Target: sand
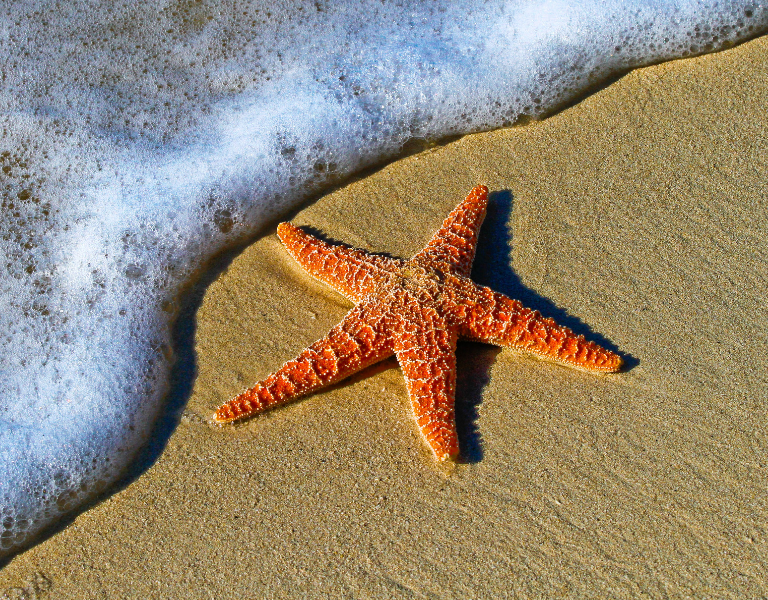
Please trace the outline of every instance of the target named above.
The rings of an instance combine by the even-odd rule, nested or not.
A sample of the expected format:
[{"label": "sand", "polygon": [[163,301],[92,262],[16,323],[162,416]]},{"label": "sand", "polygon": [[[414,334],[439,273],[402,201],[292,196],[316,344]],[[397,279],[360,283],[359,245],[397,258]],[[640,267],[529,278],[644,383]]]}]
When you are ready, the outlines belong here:
[{"label": "sand", "polygon": [[458,409],[464,462],[451,471],[437,467],[411,419],[403,378],[392,359],[347,382],[237,427],[213,428],[205,422],[215,407],[289,359],[336,323],[351,305],[303,273],[284,252],[272,229],[205,279],[193,329],[178,331],[182,361],[165,428],[130,481],[6,564],[0,573],[0,598],[705,598],[740,598],[768,596],[768,460],[766,456],[768,281],[768,110],[768,37],[725,52],[641,69],[543,122],[464,138],[399,161],[321,198],[291,218],[330,238],[405,258],[418,250],[471,187],[482,181],[493,191],[473,277],[520,300],[627,357],[628,370],[616,375],[596,376],[483,345],[462,343],[458,351]]}]

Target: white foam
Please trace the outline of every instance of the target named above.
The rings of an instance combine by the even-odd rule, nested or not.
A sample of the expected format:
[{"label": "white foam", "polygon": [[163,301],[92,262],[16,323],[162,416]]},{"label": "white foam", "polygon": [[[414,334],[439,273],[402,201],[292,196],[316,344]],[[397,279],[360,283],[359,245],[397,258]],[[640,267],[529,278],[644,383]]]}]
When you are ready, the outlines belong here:
[{"label": "white foam", "polygon": [[0,288],[0,555],[29,541],[42,528],[116,479],[144,440],[166,392],[169,367],[170,302],[203,261],[338,178],[397,154],[409,142],[498,127],[548,112],[617,70],[721,47],[762,32],[768,24],[766,5],[735,1],[582,1],[413,2],[394,7],[371,1],[284,4],[279,11],[259,2],[169,3],[158,12],[157,4],[110,0],[57,3],[41,0],[0,6],[0,50],[5,62],[0,93],[2,217],[0,247],[5,259]]}]

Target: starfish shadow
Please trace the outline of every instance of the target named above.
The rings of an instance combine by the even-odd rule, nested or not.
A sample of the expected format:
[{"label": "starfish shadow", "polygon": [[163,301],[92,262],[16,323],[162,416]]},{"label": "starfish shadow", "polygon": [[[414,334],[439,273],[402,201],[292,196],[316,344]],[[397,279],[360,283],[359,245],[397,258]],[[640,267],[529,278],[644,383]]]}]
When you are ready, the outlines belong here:
[{"label": "starfish shadow", "polygon": [[[476,424],[479,416],[477,408],[482,401],[482,391],[490,379],[490,369],[495,362],[496,356],[501,352],[501,348],[480,343],[460,341],[457,348],[457,373],[455,397],[456,420],[460,451],[459,462],[467,464],[480,462],[483,457],[481,432]],[[396,358],[393,356],[380,362],[376,363],[325,389],[343,388],[369,378],[384,371],[394,369],[400,372],[400,367]]]},{"label": "starfish shadow", "polygon": [[[299,228],[304,232],[325,242],[335,246],[341,246],[352,249],[357,249],[357,247],[346,242],[337,239],[329,235],[324,231],[312,226],[303,225]],[[371,255],[384,257],[401,260],[404,257],[396,256],[387,252],[374,252],[366,248],[361,248]]]},{"label": "starfish shadow", "polygon": [[[510,191],[504,190],[490,195],[486,218],[480,234],[472,274],[473,280],[520,301],[527,307],[536,310],[606,348],[620,354],[616,346],[604,337],[594,332],[583,322],[524,285],[509,263],[512,252],[512,236],[508,225],[513,207],[513,196]],[[460,342],[457,351],[457,375],[456,406],[457,424],[462,461],[473,464],[482,460],[482,437],[476,424],[478,417],[478,407],[482,400],[482,391],[490,379],[490,369],[502,348],[482,344]],[[635,365],[638,361],[629,355],[623,354],[626,369]]]},{"label": "starfish shadow", "polygon": [[620,352],[616,345],[602,335],[591,330],[589,326],[579,319],[524,285],[511,266],[509,259],[513,251],[512,234],[508,225],[511,215],[514,197],[508,189],[490,194],[487,215],[480,233],[472,275],[473,280],[519,301],[528,308],[539,311],[543,316],[553,318],[559,325],[563,325],[619,355],[625,360],[623,370],[627,370],[637,363],[636,359]]},{"label": "starfish shadow", "polygon": [[460,462],[467,463],[477,463],[483,459],[482,438],[477,422],[479,417],[478,408],[482,401],[482,391],[490,380],[490,370],[502,348],[484,344],[471,342],[459,342],[457,349],[457,370],[455,410],[460,451]]}]

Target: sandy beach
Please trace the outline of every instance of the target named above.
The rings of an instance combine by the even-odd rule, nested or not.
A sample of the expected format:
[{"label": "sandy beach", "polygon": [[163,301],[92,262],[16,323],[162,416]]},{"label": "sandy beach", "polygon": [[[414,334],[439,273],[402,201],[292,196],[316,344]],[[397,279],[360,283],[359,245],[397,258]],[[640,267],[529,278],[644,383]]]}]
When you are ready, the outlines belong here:
[{"label": "sandy beach", "polygon": [[452,469],[438,467],[413,422],[402,376],[393,358],[333,388],[235,427],[214,428],[206,422],[216,407],[274,370],[335,325],[352,305],[305,274],[283,249],[273,228],[212,274],[187,337],[192,354],[176,388],[178,424],[140,474],[26,551],[1,564],[0,598],[754,598],[768,596],[768,468],[766,430],[768,407],[768,236],[768,37],[723,52],[637,70],[549,119],[520,127],[479,134],[402,159],[328,194],[289,218],[296,224],[367,250],[408,257],[418,251],[472,186],[484,182],[493,193],[472,276],[626,357],[626,371],[600,377],[481,344],[462,343],[458,350],[457,406],[463,461]]}]

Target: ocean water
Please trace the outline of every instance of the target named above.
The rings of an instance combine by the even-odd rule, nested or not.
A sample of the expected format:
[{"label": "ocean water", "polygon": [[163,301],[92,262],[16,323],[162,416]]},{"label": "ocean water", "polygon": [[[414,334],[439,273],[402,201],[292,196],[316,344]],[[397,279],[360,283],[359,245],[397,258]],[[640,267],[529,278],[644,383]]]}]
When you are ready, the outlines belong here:
[{"label": "ocean water", "polygon": [[302,201],[364,167],[387,160],[424,141],[510,125],[527,117],[536,118],[575,98],[611,75],[639,65],[720,49],[764,32],[768,27],[766,3],[714,0],[560,0],[277,2],[230,0],[172,0],[153,2],[114,0],[10,0],[0,5],[0,181],[2,192],[0,295],[0,557],[30,542],[39,531],[116,480],[143,443],[162,406],[173,356],[169,333],[180,291],[213,254],[252,235]]}]

